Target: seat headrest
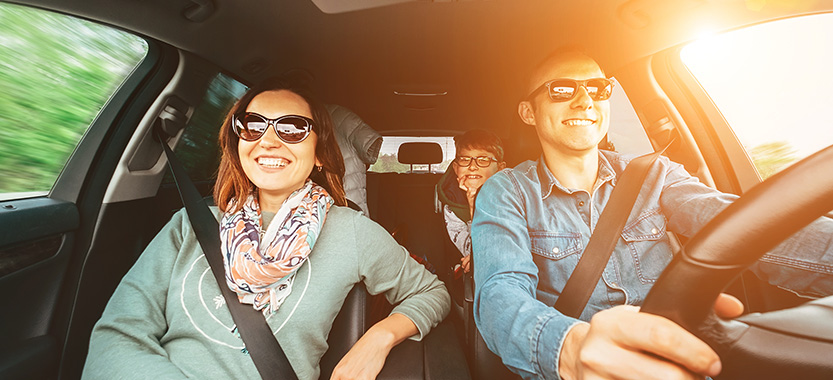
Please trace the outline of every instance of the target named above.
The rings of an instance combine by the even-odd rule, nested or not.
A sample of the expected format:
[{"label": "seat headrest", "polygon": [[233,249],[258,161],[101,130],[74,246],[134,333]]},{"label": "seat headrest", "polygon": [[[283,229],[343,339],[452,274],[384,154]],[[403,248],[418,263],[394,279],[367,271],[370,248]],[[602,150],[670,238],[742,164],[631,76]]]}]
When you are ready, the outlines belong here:
[{"label": "seat headrest", "polygon": [[442,147],[437,142],[408,142],[400,145],[397,156],[399,162],[403,164],[440,164],[443,160],[443,154]]}]

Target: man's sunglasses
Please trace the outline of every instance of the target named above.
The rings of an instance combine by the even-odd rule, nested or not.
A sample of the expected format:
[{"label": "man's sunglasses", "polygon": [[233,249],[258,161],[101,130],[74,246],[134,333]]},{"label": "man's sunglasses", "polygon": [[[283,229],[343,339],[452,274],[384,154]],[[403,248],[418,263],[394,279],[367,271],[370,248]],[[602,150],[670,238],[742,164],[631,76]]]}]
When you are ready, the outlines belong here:
[{"label": "man's sunglasses", "polygon": [[543,84],[532,92],[529,96],[530,99],[541,90],[546,89],[549,97],[552,102],[563,102],[571,100],[577,95],[580,87],[584,87],[592,100],[597,101],[601,101],[609,99],[612,93],[614,82],[606,78],[595,78],[584,80],[577,80],[565,78],[560,78],[548,81]]},{"label": "man's sunglasses", "polygon": [[473,160],[477,166],[484,168],[488,167],[492,162],[498,162],[498,160],[487,156],[469,157],[471,156],[459,156],[454,159],[454,161],[457,165],[461,167],[469,167]]},{"label": "man's sunglasses", "polygon": [[273,126],[278,137],[285,143],[292,144],[299,143],[305,140],[313,128],[313,120],[304,116],[294,115],[287,115],[274,119],[269,119],[256,113],[249,112],[234,115],[232,121],[232,128],[239,138],[246,141],[255,141],[261,138],[266,132],[269,125]]}]

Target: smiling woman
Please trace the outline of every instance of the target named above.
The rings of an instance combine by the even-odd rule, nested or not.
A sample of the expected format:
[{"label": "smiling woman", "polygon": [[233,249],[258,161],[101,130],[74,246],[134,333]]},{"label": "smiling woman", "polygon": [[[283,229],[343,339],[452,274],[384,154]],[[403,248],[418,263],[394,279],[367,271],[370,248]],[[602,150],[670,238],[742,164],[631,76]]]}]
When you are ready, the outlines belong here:
[{"label": "smiling woman", "polygon": [[[218,286],[226,286],[235,293],[239,302],[261,312],[286,356],[294,375],[302,379],[318,379],[330,329],[349,291],[361,281],[371,294],[383,294],[394,307],[389,315],[368,329],[333,369],[333,378],[376,377],[393,347],[408,338],[419,340],[443,319],[449,310],[449,297],[444,285],[409,256],[382,227],[347,207],[341,180],[345,170],[326,108],[307,90],[279,81],[267,81],[249,90],[231,109],[220,130],[221,164],[215,188],[216,216],[220,217],[220,244],[225,282],[219,284],[206,274],[210,269],[190,224],[181,211],[157,235],[119,285],[93,331],[83,376],[87,378],[146,378],[148,371],[164,376],[204,378],[256,378],[261,374],[247,351],[264,347],[244,347]],[[137,374],[134,365],[145,370]]]},{"label": "smiling woman", "polygon": [[[257,196],[263,211],[276,212],[291,193],[301,188],[315,166],[320,172],[323,164],[315,155],[319,134],[313,131],[312,112],[303,97],[289,91],[269,91],[258,94],[248,105],[246,115],[258,115],[262,114],[278,116],[274,119],[267,119],[265,124],[267,128],[258,136],[245,136],[243,128],[233,128],[239,137],[237,149],[241,166],[246,176],[258,190]],[[290,119],[294,119],[300,125],[291,127],[304,130],[299,134],[278,133],[279,128],[291,123]],[[336,192],[342,188],[340,181],[330,188],[335,190],[341,205],[346,205],[342,194]],[[336,178],[343,177],[343,169],[339,172],[337,168],[327,168],[338,174]],[[241,118],[234,117],[233,124],[238,125]],[[339,146],[332,144],[337,151]],[[220,184],[224,182],[221,177]]]}]

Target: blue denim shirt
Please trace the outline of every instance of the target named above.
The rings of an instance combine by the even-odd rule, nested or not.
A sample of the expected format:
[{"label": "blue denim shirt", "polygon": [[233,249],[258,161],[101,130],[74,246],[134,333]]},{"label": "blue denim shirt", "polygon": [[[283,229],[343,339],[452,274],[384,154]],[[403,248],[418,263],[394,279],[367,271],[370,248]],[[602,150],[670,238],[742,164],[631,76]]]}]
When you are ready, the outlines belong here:
[{"label": "blue denim shirt", "polygon": [[[622,172],[632,157],[601,150],[598,177],[591,195],[585,191],[565,188],[555,178],[540,158],[497,173],[484,184],[477,198],[472,233],[476,290],[474,308],[475,321],[488,347],[502,358],[505,365],[525,378],[558,379],[558,357],[566,333],[578,320],[564,316],[552,307],[577,263]],[[682,166],[661,156],[650,170],[616,247],[580,319],[586,321],[598,311],[622,304],[640,305],[661,272],[671,260],[673,253],[667,231],[690,237],[737,197],[709,188],[687,173]],[[751,269],[762,279],[805,295],[819,296],[833,293],[833,220],[821,218],[763,257]]]}]

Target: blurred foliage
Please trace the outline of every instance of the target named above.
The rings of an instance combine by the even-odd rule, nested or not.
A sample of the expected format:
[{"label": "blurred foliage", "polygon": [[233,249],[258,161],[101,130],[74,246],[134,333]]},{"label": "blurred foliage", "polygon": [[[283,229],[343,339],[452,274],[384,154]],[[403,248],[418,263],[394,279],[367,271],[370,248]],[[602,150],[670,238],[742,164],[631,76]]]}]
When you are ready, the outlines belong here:
[{"label": "blurred foliage", "polygon": [[[380,173],[407,173],[411,170],[410,165],[400,163],[397,158],[396,154],[381,154],[375,163],[369,167],[369,171]],[[449,159],[439,164],[431,165],[431,173],[443,173],[453,160]],[[427,172],[429,165],[417,165],[415,164],[413,168],[414,172]]]},{"label": "blurred foliage", "polygon": [[756,146],[749,150],[750,156],[762,179],[766,179],[798,160],[796,156],[797,150],[788,143],[782,141],[766,143]]},{"label": "blurred foliage", "polygon": [[147,48],[145,41],[137,37],[114,29],[58,14],[6,4],[0,4],[0,112],[0,193],[11,192],[45,191],[50,189],[70,155],[94,118],[117,88],[146,54]]},{"label": "blurred foliage", "polygon": [[381,154],[373,165],[370,166],[369,171],[381,173],[406,173],[410,170],[410,166],[399,162],[395,154]]},{"label": "blurred foliage", "polygon": [[[218,142],[218,133],[226,115],[234,104],[248,88],[232,78],[220,73],[215,78],[210,85],[202,102],[196,109],[186,128],[183,136],[176,148],[176,154],[187,170],[190,178],[194,181],[214,181],[219,164],[220,154]],[[167,172],[163,183],[173,183],[173,177]]]}]

